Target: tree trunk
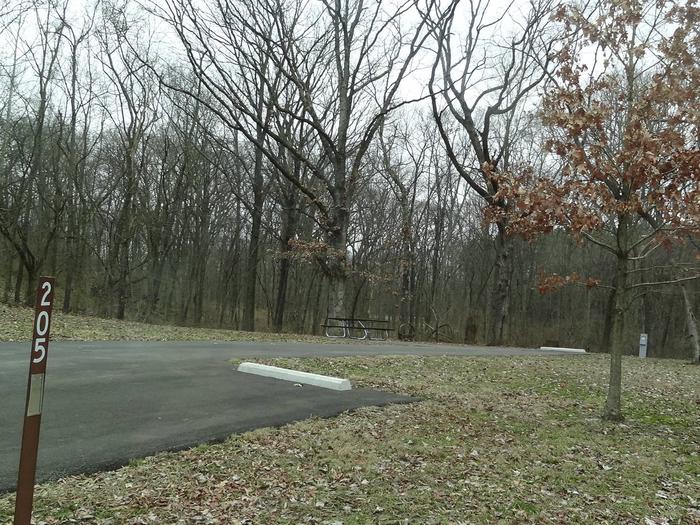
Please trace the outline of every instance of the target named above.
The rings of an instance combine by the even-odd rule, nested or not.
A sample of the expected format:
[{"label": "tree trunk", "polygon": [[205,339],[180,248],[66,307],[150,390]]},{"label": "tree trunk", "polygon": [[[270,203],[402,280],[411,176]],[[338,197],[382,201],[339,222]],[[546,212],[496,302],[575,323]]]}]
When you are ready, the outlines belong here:
[{"label": "tree trunk", "polygon": [[[293,237],[296,228],[297,220],[296,201],[292,193],[285,202],[284,215],[280,238],[280,256],[278,268],[278,284],[274,310],[273,327],[276,333],[282,332],[284,323],[284,314],[286,302],[290,267],[290,261],[288,257],[289,247],[289,242]],[[288,191],[292,192],[294,191],[291,187]]]},{"label": "tree trunk", "polygon": [[24,302],[26,306],[34,306],[36,292],[37,280],[39,271],[38,268],[27,268],[27,276],[25,296],[25,302]]},{"label": "tree trunk", "polygon": [[[415,268],[415,258],[413,248],[412,209],[409,199],[409,193],[401,186],[401,194],[400,203],[402,216],[401,233],[401,241],[399,267],[399,317],[397,329],[397,336],[400,340],[403,337],[410,339],[414,337],[414,331],[409,328],[412,319],[413,301],[412,286],[412,274]],[[402,334],[401,330],[401,325],[406,325]]]},{"label": "tree trunk", "polygon": [[402,247],[400,259],[400,274],[399,321],[397,329],[399,339],[403,336],[410,338],[412,337],[410,329],[406,328],[404,334],[400,330],[402,325],[409,325],[411,321],[411,304],[412,300],[411,289],[411,271],[414,264],[412,254],[410,251],[410,244],[406,245],[405,239]]},{"label": "tree trunk", "polygon": [[290,263],[289,259],[283,254],[279,262],[278,277],[278,285],[275,303],[273,326],[275,332],[279,333],[283,331],[284,323],[284,315],[289,277]]},{"label": "tree trunk", "polygon": [[313,309],[312,323],[311,332],[314,335],[318,333],[319,326],[321,321],[320,316],[321,309],[320,308],[323,285],[323,281],[318,273],[317,280],[318,281],[315,301]]},{"label": "tree trunk", "polygon": [[605,317],[602,338],[599,351],[604,352],[608,352],[612,341],[612,322],[614,317],[613,313],[615,302],[615,289],[612,289],[608,295],[606,303]]},{"label": "tree trunk", "polygon": [[[311,298],[314,285],[317,279],[320,287],[321,278],[319,277],[315,269],[310,272],[309,282],[305,283],[302,274],[302,288],[305,287],[306,293],[304,300],[304,305],[298,326],[298,330],[301,334],[306,332],[306,326],[307,316],[312,313]],[[313,308],[318,309],[318,304]],[[309,316],[313,318],[313,315]],[[312,330],[313,332],[313,325]]]},{"label": "tree trunk", "polygon": [[261,223],[260,213],[257,210],[253,212],[250,241],[248,249],[244,292],[242,324],[242,330],[247,331],[255,331],[256,295],[258,266]]},{"label": "tree trunk", "polygon": [[337,275],[329,276],[328,281],[329,288],[328,293],[328,317],[345,317],[345,279]]},{"label": "tree trunk", "polygon": [[[120,320],[124,320],[128,293],[128,280],[130,269],[130,233],[127,233],[129,228],[127,227],[123,234],[123,239],[119,241],[121,245],[119,263],[119,270],[116,291],[117,308],[116,311],[116,318]],[[127,215],[126,224],[130,224],[131,208],[130,200],[124,204],[128,207]]]},{"label": "tree trunk", "polygon": [[196,262],[196,274],[197,278],[193,302],[193,312],[194,322],[196,326],[201,326],[204,314],[204,299],[206,279],[206,263],[208,250],[204,250],[203,257]]},{"label": "tree trunk", "polygon": [[490,301],[490,312],[487,339],[487,344],[495,346],[503,344],[504,333],[504,329],[508,313],[508,294],[510,286],[510,275],[509,268],[512,243],[505,236],[504,226],[499,224],[496,239],[496,253],[494,267],[494,281]]},{"label": "tree trunk", "polygon": [[249,248],[248,249],[243,311],[242,324],[242,329],[246,331],[255,331],[256,296],[257,278],[260,239],[262,220],[262,210],[264,199],[264,195],[262,169],[262,151],[257,147],[255,154],[254,178],[253,183],[254,200],[252,212],[252,219]]},{"label": "tree trunk", "polygon": [[116,318],[124,321],[129,289],[129,276],[131,269],[131,248],[133,228],[133,208],[136,189],[135,170],[135,151],[137,146],[135,138],[130,137],[125,154],[125,162],[123,175],[125,180],[125,190],[123,200],[123,205],[118,218],[116,233],[114,241],[118,247],[115,256],[117,275],[114,290],[116,305]]},{"label": "tree trunk", "polygon": [[347,275],[347,238],[348,216],[347,210],[338,205],[334,211],[334,219],[332,227],[328,230],[328,240],[329,252],[325,256],[324,266],[328,279],[328,317],[345,317],[345,298]]},{"label": "tree trunk", "polygon": [[350,317],[354,318],[358,317],[357,312],[358,305],[362,290],[367,281],[366,279],[362,279],[356,289],[354,294],[353,299]]},{"label": "tree trunk", "polygon": [[[431,257],[431,281],[429,293],[429,303],[430,313],[435,314],[436,308],[436,302],[437,288],[440,276],[441,264],[440,258],[442,247],[442,238],[444,233],[445,213],[441,199],[440,180],[438,179],[438,187],[437,191],[438,197],[436,216],[434,224],[434,242]],[[430,325],[432,318],[426,310],[426,320]],[[437,335],[439,322],[435,318],[435,332]]]},{"label": "tree trunk", "polygon": [[74,284],[74,273],[71,271],[67,271],[66,274],[64,297],[62,307],[62,312],[65,314],[70,313],[73,288]]},{"label": "tree trunk", "polygon": [[158,309],[160,298],[161,287],[164,273],[166,260],[157,251],[152,255],[153,259],[151,262],[149,274],[148,289],[149,289],[146,310],[144,319],[147,323],[152,321]]},{"label": "tree trunk", "polygon": [[24,266],[20,258],[18,262],[18,267],[16,275],[14,290],[14,300],[15,304],[19,304],[21,301],[21,294],[24,272]]},{"label": "tree trunk", "polygon": [[[247,259],[247,271],[244,294],[242,329],[248,331],[255,331],[256,295],[259,249],[264,199],[263,158],[263,150],[259,147],[255,147],[255,153],[252,185],[253,201],[251,233]],[[264,143],[265,137],[265,130],[261,122],[265,119],[265,82],[261,73],[259,74],[258,91],[256,97],[256,111],[258,122],[256,129],[256,139],[258,144]],[[238,148],[237,142],[234,147]]]},{"label": "tree trunk", "polygon": [[12,283],[14,271],[14,266],[12,257],[6,254],[5,256],[6,266],[5,283],[3,297],[3,303],[9,304],[10,300],[10,296],[12,289]]},{"label": "tree trunk", "polygon": [[617,258],[613,309],[608,315],[612,315],[611,326],[611,338],[609,350],[610,354],[610,369],[608,393],[603,415],[603,420],[614,421],[620,421],[624,419],[621,406],[622,380],[622,356],[624,347],[625,325],[625,312],[628,305],[628,296],[629,292],[628,285],[629,259],[627,253],[619,253]]},{"label": "tree trunk", "polygon": [[684,302],[688,337],[689,338],[693,354],[693,363],[700,364],[700,341],[698,331],[696,318],[693,310],[693,306],[691,302],[685,286],[681,286],[681,290]]},{"label": "tree trunk", "polygon": [[68,213],[64,259],[63,263],[65,274],[64,294],[62,308],[62,313],[70,313],[73,305],[73,294],[76,283],[80,283],[82,264],[82,259],[79,253],[79,244],[84,242],[78,225],[79,221],[77,217],[78,209],[78,202],[75,200],[69,204],[71,208]]}]

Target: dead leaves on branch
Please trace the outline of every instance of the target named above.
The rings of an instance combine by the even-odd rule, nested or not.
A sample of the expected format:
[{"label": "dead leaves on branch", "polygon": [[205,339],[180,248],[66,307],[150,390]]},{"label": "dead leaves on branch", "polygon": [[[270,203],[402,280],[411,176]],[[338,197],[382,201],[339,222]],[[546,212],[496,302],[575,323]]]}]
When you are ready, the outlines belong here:
[{"label": "dead leaves on branch", "polygon": [[556,274],[548,275],[541,275],[538,284],[538,291],[542,294],[548,293],[559,289],[569,285],[583,285],[590,289],[598,286],[602,283],[600,279],[592,277],[584,278],[575,272],[569,275],[560,275]]},{"label": "dead leaves on branch", "polygon": [[534,173],[529,165],[513,166],[507,171],[487,173],[499,190],[493,201],[507,205],[488,210],[488,218],[508,225],[509,231],[530,238],[558,227],[566,228],[575,236],[601,229],[621,215],[644,216],[653,220],[662,234],[679,235],[700,233],[700,103],[697,87],[700,82],[700,26],[697,22],[698,10],[694,2],[679,4],[663,0],[657,3],[613,0],[604,3],[596,13],[584,14],[572,5],[564,5],[553,15],[568,31],[579,30],[579,39],[570,41],[552,59],[556,61],[558,82],[543,99],[540,118],[549,135],[544,148],[561,166],[557,173],[549,177]]}]

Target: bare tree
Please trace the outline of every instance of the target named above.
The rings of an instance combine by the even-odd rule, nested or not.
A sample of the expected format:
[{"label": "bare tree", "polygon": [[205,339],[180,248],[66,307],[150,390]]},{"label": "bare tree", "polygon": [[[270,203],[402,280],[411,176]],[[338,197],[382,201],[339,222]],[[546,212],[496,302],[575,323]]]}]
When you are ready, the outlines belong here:
[{"label": "bare tree", "polygon": [[[522,23],[516,23],[512,6],[494,17],[489,0],[470,0],[463,11],[462,0],[453,0],[439,10],[438,22],[430,22],[436,49],[429,85],[433,112],[444,147],[453,165],[472,190],[490,207],[507,209],[511,204],[497,196],[499,189],[494,173],[510,169],[516,117],[527,97],[548,75],[553,40],[548,37],[547,27],[551,4],[550,0],[540,0],[532,4]],[[499,344],[503,341],[508,302],[510,245],[506,236],[507,220],[500,217],[495,220],[495,254],[488,337],[489,344]],[[493,32],[507,19],[515,27],[513,37],[497,38]],[[466,32],[453,29],[457,20],[466,20]],[[431,13],[426,10],[423,17],[432,21]]]},{"label": "bare tree", "polygon": [[390,127],[383,123],[378,136],[381,153],[382,174],[390,185],[398,204],[400,212],[399,254],[398,259],[399,317],[398,338],[413,338],[415,334],[415,285],[415,266],[416,262],[414,230],[413,226],[419,177],[424,174],[427,153],[430,142],[423,134],[424,128],[410,128],[405,122],[401,121]]},{"label": "bare tree", "polygon": [[[268,159],[316,208],[327,249],[317,258],[330,283],[330,315],[343,315],[345,306],[345,281],[347,274],[347,231],[352,197],[363,166],[363,160],[384,116],[400,104],[397,95],[400,85],[427,36],[424,19],[415,29],[407,30],[404,19],[412,10],[412,2],[403,2],[388,13],[380,1],[370,6],[362,0],[340,0],[309,3],[299,1],[267,0],[248,5],[226,0],[208,8],[199,8],[191,0],[170,0],[160,13],[175,29],[184,47],[187,58],[195,73],[218,104],[210,104],[228,127],[238,130],[264,154]],[[301,146],[261,117],[260,111],[249,104],[244,90],[238,87],[252,76],[265,82],[266,102],[275,114],[298,121],[312,130],[316,147]],[[307,184],[279,159],[279,146],[300,161],[319,184]],[[238,51],[254,48],[265,60],[252,65],[249,58],[242,60]],[[258,133],[264,131],[265,141]]]},{"label": "bare tree", "polygon": [[90,215],[85,185],[86,173],[86,165],[92,144],[88,136],[95,94],[92,88],[93,80],[91,44],[90,40],[96,13],[92,11],[86,14],[79,29],[67,20],[62,20],[65,25],[64,38],[68,54],[66,64],[60,64],[60,85],[65,97],[64,110],[59,115],[60,135],[58,139],[58,147],[63,158],[63,167],[66,189],[65,194],[66,204],[65,223],[63,227],[63,236],[65,248],[63,267],[65,276],[62,310],[66,313],[72,309],[73,291],[83,272],[86,252],[86,228],[87,220]]},{"label": "bare tree", "polygon": [[[101,99],[105,113],[112,120],[119,146],[115,160],[116,179],[113,188],[121,191],[112,196],[115,216],[106,219],[109,232],[109,252],[103,262],[106,272],[106,287],[113,300],[114,312],[118,319],[124,319],[132,270],[135,265],[132,259],[132,244],[138,230],[136,213],[138,185],[144,168],[142,150],[144,142],[158,117],[155,101],[159,87],[139,58],[148,54],[148,49],[134,49],[127,38],[130,32],[138,32],[139,28],[133,22],[125,5],[106,3],[103,8],[99,38],[101,49],[99,58],[103,66],[103,72],[109,80],[111,97],[105,96]],[[136,40],[143,41],[145,35],[141,34]]]},{"label": "bare tree", "polygon": [[[60,179],[48,175],[45,161],[49,112],[50,86],[54,79],[65,28],[66,3],[46,6],[35,5],[33,11],[38,31],[37,42],[27,44],[27,52],[36,83],[36,96],[29,105],[28,120],[16,131],[29,130],[29,137],[15,137],[20,152],[24,150],[24,142],[27,138],[30,142],[24,161],[15,166],[14,175],[6,171],[6,185],[2,189],[5,193],[4,204],[0,209],[0,233],[13,247],[20,259],[28,278],[25,302],[30,305],[34,299],[33,289],[36,278],[46,259],[57,234],[65,207]],[[35,219],[34,215],[38,215],[38,221],[44,228],[32,229],[30,222]]]}]

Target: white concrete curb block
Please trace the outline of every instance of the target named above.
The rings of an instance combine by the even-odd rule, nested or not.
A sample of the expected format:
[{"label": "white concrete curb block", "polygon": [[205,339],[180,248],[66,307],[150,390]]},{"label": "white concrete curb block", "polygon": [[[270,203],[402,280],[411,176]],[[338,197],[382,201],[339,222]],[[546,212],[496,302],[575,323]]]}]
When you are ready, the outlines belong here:
[{"label": "white concrete curb block", "polygon": [[543,346],[539,348],[541,349],[539,350],[555,351],[559,352],[578,353],[586,353],[585,349],[570,348],[562,347],[551,347]]},{"label": "white concrete curb block", "polygon": [[310,373],[277,367],[254,363],[245,362],[240,364],[237,370],[244,373],[249,373],[298,383],[311,385],[341,391],[352,390],[351,382],[347,379]]}]

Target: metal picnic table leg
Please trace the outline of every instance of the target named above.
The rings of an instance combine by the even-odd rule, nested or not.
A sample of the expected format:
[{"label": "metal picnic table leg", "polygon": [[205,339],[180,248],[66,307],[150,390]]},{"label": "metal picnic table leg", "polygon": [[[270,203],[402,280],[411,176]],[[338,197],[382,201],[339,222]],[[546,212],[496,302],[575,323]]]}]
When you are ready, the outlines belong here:
[{"label": "metal picnic table leg", "polygon": [[362,328],[364,333],[363,337],[357,339],[363,340],[367,339],[368,335],[368,331],[360,320],[358,323]]}]

